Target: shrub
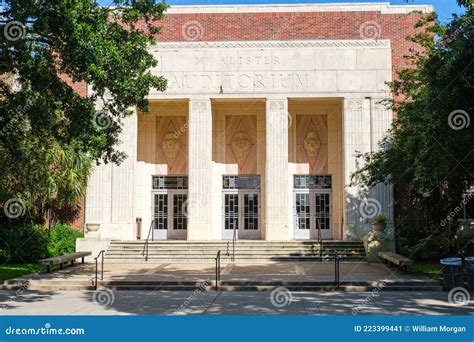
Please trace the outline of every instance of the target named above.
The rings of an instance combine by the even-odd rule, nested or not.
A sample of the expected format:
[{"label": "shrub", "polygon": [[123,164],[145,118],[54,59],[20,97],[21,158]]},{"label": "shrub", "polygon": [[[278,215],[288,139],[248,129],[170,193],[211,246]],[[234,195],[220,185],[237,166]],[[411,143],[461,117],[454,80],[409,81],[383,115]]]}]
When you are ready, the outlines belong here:
[{"label": "shrub", "polygon": [[75,243],[76,239],[82,237],[82,233],[66,225],[62,224],[56,224],[52,226],[50,234],[50,239],[48,245],[48,251],[50,256],[57,256],[75,252]]},{"label": "shrub", "polygon": [[388,220],[388,218],[386,214],[382,213],[381,214],[377,214],[373,219],[373,223],[376,224],[387,224]]},{"label": "shrub", "polygon": [[28,263],[35,262],[40,259],[48,257],[48,230],[44,226],[30,223],[23,223],[21,224],[5,226],[0,228],[0,260],[4,263]]}]

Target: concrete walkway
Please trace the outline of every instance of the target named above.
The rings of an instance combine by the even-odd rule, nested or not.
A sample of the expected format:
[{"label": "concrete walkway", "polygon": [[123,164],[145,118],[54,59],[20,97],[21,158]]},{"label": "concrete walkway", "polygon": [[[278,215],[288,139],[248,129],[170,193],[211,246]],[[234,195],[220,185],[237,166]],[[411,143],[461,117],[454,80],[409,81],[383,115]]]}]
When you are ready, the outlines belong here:
[{"label": "concrete walkway", "polygon": [[[295,281],[334,281],[334,266],[333,262],[323,263],[306,262],[292,263],[283,263],[247,264],[223,264],[221,270],[221,280],[226,281],[236,280],[245,281],[263,280],[268,281],[288,280]],[[152,263],[144,263],[134,264],[127,263],[123,264],[104,264],[104,280],[138,280],[169,281],[173,280],[206,281],[215,280],[215,264],[193,264],[187,263],[183,264],[169,263],[158,264]],[[361,281],[395,281],[418,282],[423,283],[432,281],[432,279],[421,275],[404,274],[382,264],[372,264],[364,262],[356,262],[346,263],[340,262],[340,282]],[[68,267],[60,271],[55,271],[49,274],[44,273],[16,278],[20,280],[29,280],[46,281],[51,280],[73,282],[91,280],[95,273],[95,264],[80,264],[73,267]]]},{"label": "concrete walkway", "polygon": [[28,291],[19,294],[14,291],[0,291],[1,315],[181,315],[186,314],[199,315],[368,315],[468,315],[473,313],[473,301],[461,307],[450,304],[448,300],[448,293],[439,291],[431,292],[365,292],[324,292],[308,293],[300,292],[292,293],[282,288],[273,291],[257,292],[195,292],[139,291],[114,291],[103,289],[96,291],[68,291],[40,292]]}]

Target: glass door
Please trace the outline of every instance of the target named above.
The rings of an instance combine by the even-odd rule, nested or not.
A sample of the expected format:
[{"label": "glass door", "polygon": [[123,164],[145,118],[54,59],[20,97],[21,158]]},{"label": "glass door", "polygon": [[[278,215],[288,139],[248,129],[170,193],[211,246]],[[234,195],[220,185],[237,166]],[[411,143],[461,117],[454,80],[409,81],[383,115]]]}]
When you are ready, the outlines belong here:
[{"label": "glass door", "polygon": [[294,194],[294,221],[295,219],[294,228],[294,235],[295,239],[309,240],[311,237],[311,228],[312,224],[311,213],[310,196],[309,192],[299,192]]},{"label": "glass door", "polygon": [[238,233],[239,221],[239,196],[237,192],[233,192],[231,193],[224,193],[223,196],[224,226],[223,239],[229,239],[227,240],[233,239],[234,235]]},{"label": "glass door", "polygon": [[260,218],[260,208],[259,193],[254,191],[232,190],[234,191],[227,191],[223,193],[223,206],[224,218],[223,227],[224,225],[223,239],[233,240],[235,234],[235,239],[260,239],[260,232],[259,228]]},{"label": "glass door", "polygon": [[152,193],[153,213],[154,223],[153,238],[158,240],[171,239],[186,239],[187,235],[187,213],[186,209],[187,199],[187,192],[182,190],[167,190]]},{"label": "glass door", "polygon": [[239,237],[241,239],[260,239],[259,222],[259,194],[256,192],[251,192],[243,191],[240,193],[241,201],[242,205],[240,206],[241,211],[240,215],[241,219],[241,226]]},{"label": "glass door", "polygon": [[331,197],[331,192],[326,190],[299,190],[294,193],[294,238],[297,239],[306,240],[333,239],[333,234],[331,216],[332,212]]}]

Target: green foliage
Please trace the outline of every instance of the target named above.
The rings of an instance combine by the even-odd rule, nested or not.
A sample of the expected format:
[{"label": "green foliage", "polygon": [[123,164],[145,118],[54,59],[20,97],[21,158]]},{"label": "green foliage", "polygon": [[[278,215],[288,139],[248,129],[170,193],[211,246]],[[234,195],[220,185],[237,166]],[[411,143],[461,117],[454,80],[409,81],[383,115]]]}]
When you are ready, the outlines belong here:
[{"label": "green foliage", "polygon": [[[124,119],[131,114],[130,108],[136,107],[144,112],[149,108],[146,98],[151,88],[165,90],[166,79],[151,74],[150,69],[158,63],[147,50],[155,40],[155,35],[159,29],[156,22],[163,17],[167,5],[150,0],[114,0],[114,7],[102,7],[92,0],[61,1],[7,0],[5,9],[0,15],[10,23],[16,23],[16,30],[0,36],[0,204],[13,197],[22,199],[35,222],[43,222],[46,209],[73,203],[83,195],[87,177],[93,162],[98,161],[120,163],[126,156],[116,148]],[[90,90],[86,96],[75,92],[72,82],[87,84]],[[96,108],[97,103],[103,108]]]},{"label": "green foliage", "polygon": [[[405,209],[398,211],[397,228],[401,246],[411,254],[427,257],[437,257],[455,251],[456,247],[453,243],[455,218],[446,224],[442,224],[443,220],[459,206],[464,192],[474,184],[474,132],[472,128],[474,117],[474,19],[471,7],[462,17],[454,17],[451,23],[444,28],[433,20],[437,18],[428,16],[420,25],[427,29],[409,39],[421,48],[413,50],[407,61],[411,67],[398,72],[398,79],[389,84],[395,96],[389,105],[396,114],[392,127],[381,143],[381,149],[375,153],[359,154],[364,166],[352,175],[353,182],[359,182],[368,186],[387,181],[393,183],[401,204]],[[423,219],[415,223],[411,216],[418,216]],[[433,39],[433,33],[438,35],[437,41]],[[405,229],[409,225],[411,230]]]},{"label": "green foliage", "polygon": [[62,224],[55,224],[51,229],[50,235],[50,239],[48,245],[48,252],[50,256],[58,256],[75,252],[75,243],[77,238],[83,237],[82,233],[66,225]]},{"label": "green foliage", "polygon": [[387,224],[388,220],[388,218],[386,214],[382,213],[375,215],[372,221],[373,223],[378,224]]},{"label": "green foliage", "polygon": [[55,224],[50,231],[45,226],[34,224],[23,224],[19,225],[12,225],[0,228],[0,262],[5,263],[34,263],[41,259],[75,252],[75,243],[76,239],[82,237],[82,233],[66,225],[60,224]]},{"label": "green foliage", "polygon": [[13,225],[0,228],[0,261],[3,263],[33,263],[40,259],[48,257],[48,229],[41,225],[25,224]]}]

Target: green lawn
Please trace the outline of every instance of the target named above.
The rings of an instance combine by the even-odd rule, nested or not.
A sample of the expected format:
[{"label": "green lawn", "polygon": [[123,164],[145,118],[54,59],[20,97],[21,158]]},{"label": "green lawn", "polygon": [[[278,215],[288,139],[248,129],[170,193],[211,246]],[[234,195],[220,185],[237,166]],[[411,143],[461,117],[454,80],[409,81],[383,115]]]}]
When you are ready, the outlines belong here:
[{"label": "green lawn", "polygon": [[6,265],[0,265],[0,283],[3,283],[5,280],[15,278],[24,275],[45,270],[47,268],[43,265],[33,264],[8,264]]},{"label": "green lawn", "polygon": [[416,262],[411,266],[417,271],[437,280],[442,280],[443,277],[442,272],[442,266],[439,262],[422,261],[418,261],[420,262]]}]

